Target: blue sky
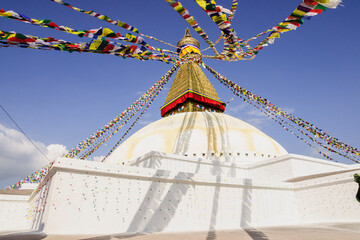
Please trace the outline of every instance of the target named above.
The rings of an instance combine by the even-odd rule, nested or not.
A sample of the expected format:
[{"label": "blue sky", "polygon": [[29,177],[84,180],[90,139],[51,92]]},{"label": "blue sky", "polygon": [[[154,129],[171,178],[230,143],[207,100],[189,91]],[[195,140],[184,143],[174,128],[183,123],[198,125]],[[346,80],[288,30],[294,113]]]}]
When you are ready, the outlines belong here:
[{"label": "blue sky", "polygon": [[[161,62],[119,58],[114,56],[84,53],[74,53],[14,48],[0,48],[0,102],[29,136],[47,153],[53,156],[72,147],[120,113],[162,76],[172,66]],[[233,81],[279,106],[327,131],[331,135],[355,147],[360,146],[358,122],[360,118],[359,105],[360,47],[356,40],[360,38],[357,15],[360,8],[360,2],[346,0],[336,10],[330,9],[306,22],[296,30],[284,34],[271,45],[260,52],[253,61],[226,62],[204,59],[206,63]],[[185,28],[190,26],[164,1],[133,0],[127,1],[101,0],[69,0],[74,6],[106,14],[113,19],[120,19],[138,28],[141,32],[174,44],[183,37]],[[0,111],[0,189],[47,163],[22,137],[5,114]],[[281,22],[294,10],[301,1],[277,0],[240,1],[238,9],[233,21],[233,27],[241,38],[249,38]],[[1,0],[0,8],[15,11],[37,19],[51,19],[57,24],[79,29],[93,29],[105,26],[126,35],[125,30],[47,0]],[[246,104],[235,98],[227,107],[226,113],[251,123],[275,139],[291,153],[321,157],[293,136]],[[0,18],[0,30],[11,31],[43,37],[53,37],[76,42],[90,42],[76,36],[7,19]],[[219,29],[193,0],[183,0],[182,2],[214,42],[219,36]],[[160,119],[160,108],[167,96],[164,90],[132,133],[146,124]],[[209,79],[216,88],[221,100],[228,102],[233,96],[229,90],[217,82],[215,78],[206,72]],[[115,136],[113,140],[99,151],[96,155],[105,155],[120,136]],[[207,44],[191,29],[192,36],[199,40],[203,50]],[[231,6],[231,0],[218,0],[217,3],[227,8]],[[351,165],[351,161],[332,155],[338,161]],[[151,45],[172,49],[156,42],[148,41]]]}]

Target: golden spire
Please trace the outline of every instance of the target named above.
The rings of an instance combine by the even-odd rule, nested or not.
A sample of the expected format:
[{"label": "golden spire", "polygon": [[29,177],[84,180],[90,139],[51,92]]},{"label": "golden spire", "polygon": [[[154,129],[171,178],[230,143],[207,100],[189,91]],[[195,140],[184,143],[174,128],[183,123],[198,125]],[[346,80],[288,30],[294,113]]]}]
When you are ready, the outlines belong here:
[{"label": "golden spire", "polygon": [[[198,41],[191,36],[189,29],[186,29],[184,38],[179,41],[177,45],[180,51],[180,58],[183,62],[179,68],[172,85],[167,96],[163,107],[161,107],[161,116],[165,117],[176,113],[187,112],[208,111],[223,112],[225,109],[225,103],[221,102],[214,88],[198,65],[198,62],[201,58],[200,45]],[[188,61],[193,57],[198,60]]]},{"label": "golden spire", "polygon": [[185,32],[185,34],[183,38],[184,39],[182,39],[177,43],[177,47],[180,48],[181,48],[186,45],[191,44],[189,45],[193,45],[200,49],[200,46],[199,41],[192,37],[191,33],[190,35],[190,30],[187,28]]}]

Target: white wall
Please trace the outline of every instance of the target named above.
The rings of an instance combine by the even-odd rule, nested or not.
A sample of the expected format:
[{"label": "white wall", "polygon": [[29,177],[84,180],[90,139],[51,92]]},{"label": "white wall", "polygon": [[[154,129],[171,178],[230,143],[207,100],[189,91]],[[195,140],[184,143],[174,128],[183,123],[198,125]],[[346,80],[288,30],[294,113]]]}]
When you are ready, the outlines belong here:
[{"label": "white wall", "polygon": [[27,216],[28,206],[27,200],[29,199],[29,196],[15,195],[4,194],[0,194],[0,232],[5,231],[21,230],[28,229],[31,227],[29,219]]},{"label": "white wall", "polygon": [[286,181],[286,180],[298,177],[303,176],[341,170],[348,169],[349,165],[342,164],[323,160],[315,158],[298,155],[294,154],[287,154],[276,158],[270,159],[257,163],[246,166],[249,172],[249,176],[254,179],[261,181]]},{"label": "white wall", "polygon": [[140,168],[74,160],[60,159],[54,166],[47,182],[41,189],[46,189],[49,193],[37,193],[44,195],[42,204],[38,207],[40,214],[36,215],[36,220],[46,233],[57,234],[84,234],[133,232],[182,231],[204,231],[216,229],[230,229],[260,225],[297,223],[297,215],[294,211],[294,195],[290,183],[277,185],[258,183],[254,183],[248,179],[198,175],[186,173]]},{"label": "white wall", "polygon": [[204,158],[192,157],[187,157],[173,154],[169,154],[152,151],[143,156],[125,163],[125,165],[135,166],[147,168],[173,170],[177,171],[180,169],[184,172],[204,174],[215,175],[219,175],[231,177],[251,178],[257,181],[283,181],[301,176],[321,173],[340,170],[347,169],[348,165],[336,163],[314,158],[292,154],[289,154],[270,159],[264,158],[262,161],[262,156],[255,160],[241,163],[235,159],[234,162],[216,161]]},{"label": "white wall", "polygon": [[346,169],[350,166],[333,162],[307,157],[303,157],[296,155],[292,158],[292,163],[294,172],[294,176],[300,176],[309,175],[340,170]]},{"label": "white wall", "polygon": [[357,167],[357,169],[345,171],[342,173],[307,180],[299,182],[295,185],[296,187],[295,193],[298,209],[300,221],[305,222],[323,222],[324,220],[336,222],[343,221],[353,221],[360,222],[360,205],[355,198],[358,188],[358,184],[354,182],[354,178],[353,175],[360,172],[360,167]]},{"label": "white wall", "polygon": [[227,162],[202,158],[180,156],[180,155],[162,153],[153,151],[143,156],[128,162],[126,165],[140,167],[145,168],[160,169],[186,172],[191,173],[211,175],[219,175],[231,177],[241,177],[243,178],[247,176],[246,167],[241,166],[238,164],[231,162]]},{"label": "white wall", "polygon": [[[208,162],[199,164],[188,159],[167,161],[172,157],[166,156],[160,160],[160,167],[179,168],[185,165],[194,172],[194,165],[205,171],[206,174],[199,174],[113,164],[62,158],[58,159],[48,175],[33,194],[28,204],[27,217],[31,221],[33,230],[41,230],[48,234],[108,234],[130,232],[145,232],[204,231],[222,229],[250,228],[254,227],[336,221],[360,221],[360,208],[355,199],[357,185],[352,181],[352,174],[360,171],[358,166],[333,165],[334,169],[342,169],[324,176],[311,176],[304,180],[292,182],[281,182],[283,178],[288,178],[293,163],[289,156],[285,159],[267,160],[266,164],[255,164],[245,167],[253,174],[252,178],[240,176],[232,177],[207,174],[211,167]],[[221,167],[225,172],[232,168],[225,163]],[[312,168],[312,159],[303,162]],[[241,171],[246,170],[244,166],[236,167]],[[8,218],[12,213],[4,213]],[[322,161],[314,160],[317,165]],[[146,161],[137,163],[146,165]],[[158,168],[156,164],[152,166],[148,166]]]}]

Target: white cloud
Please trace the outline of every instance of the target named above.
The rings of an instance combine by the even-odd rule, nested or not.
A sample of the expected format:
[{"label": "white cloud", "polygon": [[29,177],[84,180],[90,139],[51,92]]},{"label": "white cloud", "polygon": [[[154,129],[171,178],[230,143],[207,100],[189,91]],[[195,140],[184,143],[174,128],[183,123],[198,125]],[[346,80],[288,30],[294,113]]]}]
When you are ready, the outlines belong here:
[{"label": "white cloud", "polygon": [[247,112],[247,115],[259,117],[265,117],[266,115],[264,113],[257,109],[254,108],[252,109],[251,110]]},{"label": "white cloud", "polygon": [[[23,134],[16,130],[8,128],[0,124],[0,180],[3,181],[7,179],[12,179],[17,178],[21,179],[46,165],[49,162],[44,157],[32,144]],[[33,141],[36,145],[47,157],[51,161],[67,152],[66,147],[60,144],[51,144],[47,146],[44,143]]]},{"label": "white cloud", "polygon": [[[236,105],[228,106],[226,109],[227,113],[234,116],[239,118],[248,123],[260,129],[264,127],[273,120],[272,120],[265,114],[259,110],[255,108],[249,104],[241,102],[240,104]],[[286,112],[291,113],[295,112],[295,108],[283,108]]]},{"label": "white cloud", "polygon": [[286,108],[281,108],[288,113],[292,113],[291,114],[295,112],[295,109],[293,108],[288,108],[284,107]]},{"label": "white cloud", "polygon": [[241,102],[236,105],[231,105],[227,106],[226,111],[226,113],[238,118],[258,128],[260,128],[266,123],[267,119],[266,115],[261,112],[257,109],[247,103],[245,103]]},{"label": "white cloud", "polygon": [[242,103],[243,104],[234,105],[236,106],[232,105],[228,105],[226,108],[226,113],[232,114],[236,114],[244,110],[247,106],[248,105],[246,105]]},{"label": "white cloud", "polygon": [[151,121],[141,121],[141,120],[137,123],[140,125],[141,125],[145,126],[150,124],[151,123],[153,122]]},{"label": "white cloud", "polygon": [[248,116],[245,120],[245,121],[254,126],[260,129],[262,128],[268,123],[269,119],[265,114],[257,109],[253,108],[250,109],[250,110],[246,112],[247,116]]},{"label": "white cloud", "polygon": [[59,144],[51,144],[47,146],[47,153],[46,155],[49,160],[54,160],[58,157],[63,155],[64,154],[68,152],[68,149],[67,151],[66,146]]},{"label": "white cloud", "polygon": [[246,119],[245,121],[254,126],[257,128],[261,129],[266,122],[266,119],[264,118],[248,118],[250,119]]},{"label": "white cloud", "polygon": [[101,162],[104,158],[106,156],[102,155],[100,156],[94,156],[91,160],[95,162]]},{"label": "white cloud", "polygon": [[157,120],[155,118],[154,120],[153,114],[150,112],[146,112],[138,122],[139,125],[147,125],[155,121]]}]

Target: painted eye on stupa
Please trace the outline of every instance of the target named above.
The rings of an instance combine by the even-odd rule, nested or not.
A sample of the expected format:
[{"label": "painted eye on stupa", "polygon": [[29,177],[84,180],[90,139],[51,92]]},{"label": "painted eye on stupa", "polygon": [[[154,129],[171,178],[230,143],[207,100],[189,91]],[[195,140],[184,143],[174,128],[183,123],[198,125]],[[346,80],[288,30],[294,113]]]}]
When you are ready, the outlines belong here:
[{"label": "painted eye on stupa", "polygon": [[178,108],[178,111],[182,111],[184,108],[184,106],[180,106],[182,107]]},{"label": "painted eye on stupa", "polygon": [[204,106],[197,104],[196,106],[200,109],[204,109]]},{"label": "painted eye on stupa", "polygon": [[207,109],[211,112],[215,112],[215,110],[213,109]]}]

